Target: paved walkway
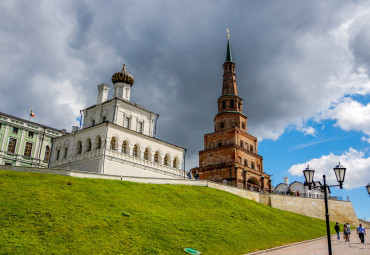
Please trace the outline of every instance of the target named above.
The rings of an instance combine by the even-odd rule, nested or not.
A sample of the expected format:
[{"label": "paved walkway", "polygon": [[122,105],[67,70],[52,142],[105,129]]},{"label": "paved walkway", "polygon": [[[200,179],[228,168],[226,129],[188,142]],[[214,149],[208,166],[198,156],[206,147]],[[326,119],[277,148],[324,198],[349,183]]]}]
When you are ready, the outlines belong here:
[{"label": "paved walkway", "polygon": [[[328,253],[327,239],[325,237],[321,239],[315,240],[294,245],[289,245],[275,248],[259,252],[249,253],[249,255],[253,254],[264,255],[262,254],[271,255],[327,255]],[[351,234],[351,244],[345,244],[343,239],[337,240],[336,236],[332,235],[332,255],[370,255],[370,235],[365,235],[365,244],[361,244],[360,240],[356,232]],[[341,233],[341,238],[343,238],[342,235]]]}]

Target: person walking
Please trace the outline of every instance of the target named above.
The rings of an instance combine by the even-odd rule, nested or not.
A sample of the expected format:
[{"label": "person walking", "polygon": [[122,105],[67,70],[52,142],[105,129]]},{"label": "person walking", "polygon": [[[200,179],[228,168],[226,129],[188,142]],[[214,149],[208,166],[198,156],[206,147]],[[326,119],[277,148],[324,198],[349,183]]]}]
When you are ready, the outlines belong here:
[{"label": "person walking", "polygon": [[343,237],[345,241],[345,245],[347,242],[347,240],[350,244],[349,235],[349,230],[347,224],[344,224],[343,231]]},{"label": "person walking", "polygon": [[358,234],[361,241],[361,243],[365,244],[364,243],[364,235],[366,235],[366,231],[365,228],[362,227],[362,224],[359,224],[359,227],[357,229],[357,234]]},{"label": "person walking", "polygon": [[350,242],[351,230],[349,223],[346,223],[348,230],[348,239]]},{"label": "person walking", "polygon": [[338,222],[336,222],[336,224],[334,228],[337,234],[337,240],[340,240],[340,233],[339,235],[340,229],[340,225],[339,227]]}]

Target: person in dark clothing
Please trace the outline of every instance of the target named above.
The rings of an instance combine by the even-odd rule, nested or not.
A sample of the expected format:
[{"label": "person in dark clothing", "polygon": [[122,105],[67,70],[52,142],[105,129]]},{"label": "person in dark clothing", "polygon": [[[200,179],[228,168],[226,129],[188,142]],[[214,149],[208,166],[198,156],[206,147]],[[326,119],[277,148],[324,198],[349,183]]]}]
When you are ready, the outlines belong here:
[{"label": "person in dark clothing", "polygon": [[340,234],[339,236],[340,229],[340,225],[339,227],[338,222],[336,222],[336,224],[334,228],[337,234],[337,240],[340,240]]}]

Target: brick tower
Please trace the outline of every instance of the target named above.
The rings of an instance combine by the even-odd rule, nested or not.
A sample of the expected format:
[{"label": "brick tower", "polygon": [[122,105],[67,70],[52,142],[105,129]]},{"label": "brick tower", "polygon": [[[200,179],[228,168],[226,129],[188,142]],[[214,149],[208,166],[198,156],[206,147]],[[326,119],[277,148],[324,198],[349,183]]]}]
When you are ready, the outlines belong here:
[{"label": "brick tower", "polygon": [[267,191],[271,190],[271,182],[270,175],[264,173],[263,166],[263,158],[258,153],[258,145],[257,138],[247,133],[247,117],[243,113],[243,99],[238,96],[235,69],[235,64],[232,60],[231,48],[230,48],[229,33],[226,56],[226,61],[223,65],[224,72],[223,76],[222,95],[217,99],[218,107],[218,112],[214,119],[214,126],[215,132],[204,135],[204,150],[199,152],[199,168],[195,168],[191,169],[192,174],[200,179],[209,180],[220,182],[227,180],[229,185],[237,186],[244,189],[261,190]]}]

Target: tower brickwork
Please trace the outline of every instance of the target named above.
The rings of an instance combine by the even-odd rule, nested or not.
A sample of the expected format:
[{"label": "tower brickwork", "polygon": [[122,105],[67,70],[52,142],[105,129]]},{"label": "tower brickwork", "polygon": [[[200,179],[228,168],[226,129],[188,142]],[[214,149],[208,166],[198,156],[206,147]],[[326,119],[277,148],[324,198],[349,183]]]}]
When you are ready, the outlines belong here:
[{"label": "tower brickwork", "polygon": [[204,150],[199,152],[199,167],[191,169],[193,175],[203,179],[221,182],[225,180],[230,184],[242,188],[261,191],[262,190],[267,191],[271,190],[271,183],[270,176],[264,172],[263,165],[263,158],[258,153],[258,139],[247,132],[247,116],[243,114],[243,99],[238,96],[238,92],[235,69],[235,64],[232,60],[230,42],[228,38],[226,57],[226,61],[223,66],[223,79],[221,95],[217,101],[218,107],[218,111],[214,119],[214,132],[204,135]]}]

